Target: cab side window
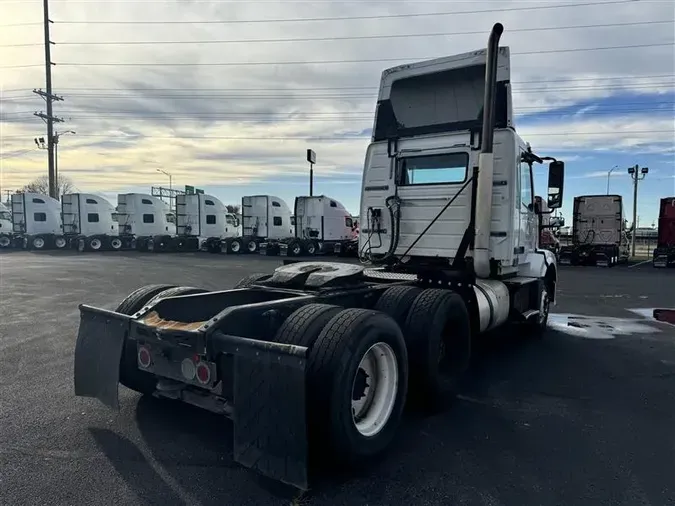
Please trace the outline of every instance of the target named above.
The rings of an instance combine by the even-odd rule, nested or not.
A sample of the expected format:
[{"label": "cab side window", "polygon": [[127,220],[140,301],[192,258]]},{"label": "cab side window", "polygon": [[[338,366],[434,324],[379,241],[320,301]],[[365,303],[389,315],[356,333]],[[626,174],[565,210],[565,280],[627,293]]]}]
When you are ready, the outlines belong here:
[{"label": "cab side window", "polygon": [[530,166],[526,163],[521,161],[519,164],[519,173],[520,207],[521,211],[524,211],[533,209],[533,198],[532,183],[530,171]]}]

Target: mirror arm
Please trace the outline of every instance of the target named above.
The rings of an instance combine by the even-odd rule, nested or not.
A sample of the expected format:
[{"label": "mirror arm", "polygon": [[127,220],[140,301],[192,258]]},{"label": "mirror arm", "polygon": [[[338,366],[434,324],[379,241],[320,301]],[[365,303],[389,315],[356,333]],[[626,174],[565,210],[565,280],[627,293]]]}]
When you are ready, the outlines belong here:
[{"label": "mirror arm", "polygon": [[534,163],[539,163],[539,164],[543,163],[543,160],[533,153],[532,152],[524,151],[521,156],[522,161],[531,165]]}]

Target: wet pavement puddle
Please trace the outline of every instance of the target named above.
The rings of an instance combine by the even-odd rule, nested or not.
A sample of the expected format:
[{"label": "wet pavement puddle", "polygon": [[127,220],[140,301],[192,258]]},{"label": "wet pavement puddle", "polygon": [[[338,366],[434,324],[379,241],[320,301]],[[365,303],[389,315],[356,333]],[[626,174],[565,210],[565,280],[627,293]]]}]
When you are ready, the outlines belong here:
[{"label": "wet pavement puddle", "polygon": [[[575,314],[549,314],[549,327],[554,330],[570,335],[591,339],[613,339],[617,336],[623,336],[639,334],[649,334],[661,332],[660,328],[646,324],[650,321],[646,319],[638,319],[594,316],[587,316]],[[642,315],[644,314],[636,312],[644,310],[629,310]],[[656,321],[650,316],[651,321]],[[647,309],[646,311],[654,311]]]}]

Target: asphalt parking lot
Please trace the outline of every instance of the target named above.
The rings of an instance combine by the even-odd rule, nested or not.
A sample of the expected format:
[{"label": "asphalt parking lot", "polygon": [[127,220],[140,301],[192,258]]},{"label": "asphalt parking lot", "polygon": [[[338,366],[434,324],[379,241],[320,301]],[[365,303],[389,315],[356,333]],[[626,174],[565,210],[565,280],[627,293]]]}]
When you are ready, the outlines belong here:
[{"label": "asphalt parking lot", "polygon": [[280,263],[276,258],[219,256],[204,254],[160,255],[128,253],[79,255],[62,252],[14,252],[0,255],[0,505],[255,505],[280,504],[333,505],[603,505],[675,505],[675,327],[645,319],[635,310],[675,306],[675,271],[654,270],[649,264],[616,268],[561,267],[558,304],[553,310],[551,329],[542,340],[525,340],[506,335],[480,344],[460,398],[444,412],[430,417],[408,413],[393,447],[382,460],[359,472],[320,476],[310,492],[301,496],[256,476],[231,461],[231,422],[198,409],[145,397],[120,387],[121,412],[115,413],[94,400],[73,397],[72,360],[81,302],[112,309],[131,291],[146,283],[170,283],[215,289],[231,287],[248,273],[271,270]]}]

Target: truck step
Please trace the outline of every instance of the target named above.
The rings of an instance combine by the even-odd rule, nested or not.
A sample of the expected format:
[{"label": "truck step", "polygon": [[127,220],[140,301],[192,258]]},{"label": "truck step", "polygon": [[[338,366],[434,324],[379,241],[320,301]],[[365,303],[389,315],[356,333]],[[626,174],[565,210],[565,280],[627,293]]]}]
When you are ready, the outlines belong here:
[{"label": "truck step", "polygon": [[537,310],[531,309],[533,310],[528,310],[523,313],[523,316],[525,320],[529,320],[539,315],[539,310]]}]

